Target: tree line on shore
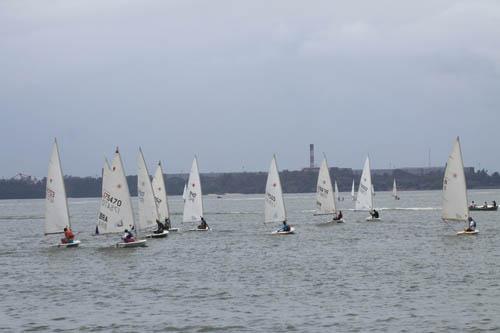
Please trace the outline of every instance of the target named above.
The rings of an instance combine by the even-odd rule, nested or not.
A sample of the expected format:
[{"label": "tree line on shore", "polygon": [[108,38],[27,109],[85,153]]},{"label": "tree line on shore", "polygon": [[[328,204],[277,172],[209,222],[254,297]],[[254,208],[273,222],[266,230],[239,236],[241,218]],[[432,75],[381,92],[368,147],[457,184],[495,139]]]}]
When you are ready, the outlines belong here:
[{"label": "tree line on shore", "polygon": [[[267,172],[239,172],[237,173],[201,174],[202,189],[205,194],[239,193],[246,194],[264,193],[267,176]],[[393,179],[397,180],[398,190],[437,190],[442,188],[443,171],[437,171],[419,175],[412,174],[396,168],[393,173],[377,174],[372,175],[375,191],[387,191],[392,189]],[[36,181],[21,179],[0,179],[0,199],[15,199],[44,198],[46,179]],[[318,173],[318,170],[311,170],[291,171],[285,170],[280,173],[283,190],[287,193],[306,193],[315,192]],[[68,197],[101,197],[102,178],[65,176],[65,183]],[[479,188],[500,188],[500,174],[496,172],[490,174],[483,168],[466,174],[468,188],[472,189]],[[332,180],[337,180],[340,192],[350,192],[353,179],[355,180],[356,190],[359,182],[359,175],[355,175],[352,169],[330,168]],[[171,195],[180,195],[183,191],[187,176],[173,175],[165,175],[167,191]],[[128,176],[127,180],[132,197],[137,195],[137,176]]]}]

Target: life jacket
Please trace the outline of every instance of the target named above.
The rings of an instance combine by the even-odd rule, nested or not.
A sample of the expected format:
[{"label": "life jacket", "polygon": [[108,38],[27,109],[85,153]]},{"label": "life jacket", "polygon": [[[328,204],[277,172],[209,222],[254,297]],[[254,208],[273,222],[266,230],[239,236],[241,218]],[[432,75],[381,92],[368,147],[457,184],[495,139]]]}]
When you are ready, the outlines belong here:
[{"label": "life jacket", "polygon": [[72,231],[70,230],[72,229],[69,229],[65,231],[65,236],[68,240],[72,240],[74,239],[74,235]]}]

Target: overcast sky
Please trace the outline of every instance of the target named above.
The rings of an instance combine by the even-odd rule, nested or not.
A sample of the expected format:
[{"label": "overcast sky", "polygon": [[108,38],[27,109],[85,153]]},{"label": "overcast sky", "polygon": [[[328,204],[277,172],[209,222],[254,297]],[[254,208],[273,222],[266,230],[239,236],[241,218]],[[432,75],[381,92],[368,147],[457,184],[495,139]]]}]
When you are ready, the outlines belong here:
[{"label": "overcast sky", "polygon": [[370,154],[373,168],[426,166],[429,147],[433,165],[445,165],[454,137],[460,134],[465,164],[500,171],[500,4],[499,0],[341,1],[302,1],[282,0],[220,1],[76,0],[44,1],[2,0],[0,4],[0,177],[10,177],[19,172],[45,177],[53,137],[58,137],[64,173],[74,175],[99,175],[105,156],[111,157],[115,147],[119,145],[129,174],[136,174],[137,147],[142,147],[151,172],[156,160],[162,159],[167,173],[188,171],[194,153],[198,154],[201,172],[218,171],[267,170],[272,154],[277,152],[279,168],[298,169],[308,165],[308,143],[315,143],[318,161],[323,151],[327,154],[330,166],[361,168],[366,154]]}]

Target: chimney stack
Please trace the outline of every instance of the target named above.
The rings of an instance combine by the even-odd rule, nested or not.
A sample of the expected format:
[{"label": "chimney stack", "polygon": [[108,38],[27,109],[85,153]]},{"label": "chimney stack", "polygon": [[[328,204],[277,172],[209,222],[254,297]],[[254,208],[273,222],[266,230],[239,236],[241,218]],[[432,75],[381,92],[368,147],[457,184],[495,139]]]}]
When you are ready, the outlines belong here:
[{"label": "chimney stack", "polygon": [[315,167],[314,160],[314,144],[310,144],[310,167],[311,169]]}]

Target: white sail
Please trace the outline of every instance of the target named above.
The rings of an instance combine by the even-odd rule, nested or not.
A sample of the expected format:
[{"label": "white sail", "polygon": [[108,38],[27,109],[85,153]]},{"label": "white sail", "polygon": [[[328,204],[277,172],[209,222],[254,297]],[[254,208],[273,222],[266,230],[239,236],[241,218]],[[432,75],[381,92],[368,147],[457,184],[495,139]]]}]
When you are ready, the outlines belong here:
[{"label": "white sail", "polygon": [[393,185],[392,196],[395,198],[397,198],[397,190],[396,181],[394,177]]},{"label": "white sail", "polygon": [[166,184],[164,180],[163,171],[162,167],[161,162],[159,162],[154,176],[152,182],[153,189],[156,201],[158,208],[158,213],[160,221],[164,222],[165,220],[170,218],[169,208],[167,196]]},{"label": "white sail", "polygon": [[146,230],[151,229],[157,225],[155,221],[159,219],[157,206],[151,181],[144,157],[141,149],[140,148],[137,160],[138,170],[137,176],[138,208],[138,215],[139,217],[137,225],[140,230]]},{"label": "white sail", "polygon": [[373,188],[371,179],[370,164],[369,157],[367,157],[364,166],[360,181],[356,202],[355,209],[358,210],[373,210]]},{"label": "white sail", "polygon": [[103,169],[102,190],[102,195],[99,216],[98,215],[97,227],[99,234],[116,233],[120,233],[127,229],[131,229],[134,224],[134,219],[130,194],[120,154],[117,148],[110,167],[106,161]]},{"label": "white sail", "polygon": [[64,233],[63,229],[70,226],[69,212],[68,207],[63,174],[61,166],[57,141],[55,139],[49,163],[48,174],[46,182],[46,198],[45,225],[44,230],[45,234]]},{"label": "white sail", "polygon": [[183,222],[199,222],[203,216],[203,208],[202,193],[201,184],[198,166],[197,157],[195,156],[192,165],[188,180],[186,193],[186,197],[184,205],[183,218]]},{"label": "white sail", "polygon": [[468,202],[465,177],[463,165],[463,161],[459,138],[457,137],[450,155],[447,162],[443,182],[443,196],[442,219],[452,221],[465,221],[469,218]]},{"label": "white sail", "polygon": [[334,187],[335,195],[335,199],[338,201],[340,201],[340,196],[337,183],[335,180]]},{"label": "white sail", "polygon": [[265,202],[265,223],[278,222],[282,222],[286,220],[286,214],[282,190],[277,164],[275,155],[273,157],[268,174],[266,185]]},{"label": "white sail", "polygon": [[182,196],[182,197],[185,202],[187,195],[187,182],[184,186],[184,188]]},{"label": "white sail", "polygon": [[351,196],[352,200],[355,200],[356,196],[355,195],[355,182],[353,178],[351,193]]},{"label": "white sail", "polygon": [[317,184],[316,207],[316,214],[334,214],[336,211],[335,201],[334,194],[332,189],[332,185],[327,162],[326,157],[325,157],[321,165],[319,172]]}]

